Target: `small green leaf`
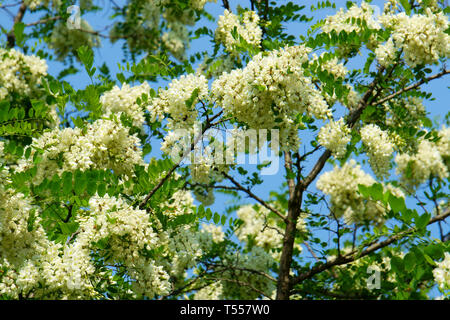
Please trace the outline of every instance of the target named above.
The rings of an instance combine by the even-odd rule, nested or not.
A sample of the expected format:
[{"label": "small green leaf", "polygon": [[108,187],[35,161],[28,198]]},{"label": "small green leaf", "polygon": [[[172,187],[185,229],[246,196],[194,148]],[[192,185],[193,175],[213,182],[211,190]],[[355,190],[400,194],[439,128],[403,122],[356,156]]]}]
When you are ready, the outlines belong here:
[{"label": "small green leaf", "polygon": [[431,217],[430,214],[426,213],[423,214],[417,218],[415,220],[416,227],[419,229],[426,227]]},{"label": "small green leaf", "polygon": [[414,254],[415,253],[410,252],[408,253],[407,253],[403,259],[404,261],[405,270],[409,272],[412,271],[416,264],[416,258]]}]

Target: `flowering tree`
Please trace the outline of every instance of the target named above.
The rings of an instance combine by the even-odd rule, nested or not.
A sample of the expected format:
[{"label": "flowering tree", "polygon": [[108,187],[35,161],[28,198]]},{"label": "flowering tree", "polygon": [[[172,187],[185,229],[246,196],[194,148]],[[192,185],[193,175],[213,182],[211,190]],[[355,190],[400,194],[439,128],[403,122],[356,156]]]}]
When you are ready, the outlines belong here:
[{"label": "flowering tree", "polygon": [[[335,12],[317,21],[307,15],[305,7],[292,2],[242,1],[236,8],[228,1],[207,4],[205,0],[141,0],[111,1],[108,8],[89,0],[27,0],[1,2],[0,9],[11,14],[10,28],[1,20],[3,34],[0,54],[0,297],[6,299],[181,299],[336,299],[426,299],[437,295],[448,299],[450,286],[450,255],[445,220],[450,214],[448,195],[450,148],[449,108],[441,95],[441,120],[432,122],[427,104],[435,98],[424,85],[444,80],[449,71],[445,64],[450,52],[448,9],[441,0],[390,0],[379,7],[366,2],[348,2],[341,9],[328,1],[314,3],[310,11]],[[108,41],[122,45],[124,58],[114,76],[92,50]],[[94,30],[83,16],[104,15],[106,9],[110,22],[105,30]],[[89,80],[79,89],[64,78],[86,73]],[[198,38],[209,40],[210,47],[197,51],[189,45]],[[47,62],[58,62],[66,67],[58,74],[48,74]],[[261,159],[256,165],[245,164],[244,154]],[[268,175],[279,177],[280,186],[267,185]],[[234,198],[233,206],[225,209],[223,193]],[[258,187],[273,189],[267,197],[257,194]],[[303,26],[305,32],[290,33],[289,25]],[[215,202],[223,205],[215,213],[209,207]],[[220,9],[219,17],[207,12]],[[271,157],[261,157],[269,149]]]}]

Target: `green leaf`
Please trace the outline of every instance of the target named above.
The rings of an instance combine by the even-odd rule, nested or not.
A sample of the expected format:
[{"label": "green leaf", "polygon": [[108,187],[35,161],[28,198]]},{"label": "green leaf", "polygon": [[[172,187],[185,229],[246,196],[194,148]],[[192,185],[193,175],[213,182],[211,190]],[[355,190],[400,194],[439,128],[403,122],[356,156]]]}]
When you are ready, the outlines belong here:
[{"label": "green leaf", "polygon": [[19,22],[14,25],[14,31],[15,41],[17,46],[22,47],[25,41],[24,32],[25,25],[23,22]]},{"label": "green leaf", "polygon": [[218,224],[220,222],[220,218],[221,218],[219,214],[216,212],[215,211],[213,220],[215,224]]},{"label": "green leaf", "polygon": [[91,48],[87,46],[82,46],[77,49],[78,57],[85,67],[86,70],[90,77],[92,77],[95,72],[95,68],[92,68],[94,59],[94,54]]},{"label": "green leaf", "polygon": [[206,213],[206,219],[209,220],[212,218],[212,212],[210,208],[207,208]]},{"label": "green leaf", "polygon": [[72,172],[64,172],[62,176],[63,184],[63,193],[66,195],[70,194],[72,190]]},{"label": "green leaf", "polygon": [[391,208],[395,213],[404,212],[406,209],[405,201],[404,198],[398,197],[395,196],[390,193],[388,198],[388,202]]},{"label": "green leaf", "polygon": [[411,6],[409,2],[409,0],[400,0],[400,2],[405,10],[406,14],[409,15],[410,15],[411,11]]},{"label": "green leaf", "polygon": [[416,258],[414,253],[410,252],[408,253],[407,253],[403,259],[404,261],[405,270],[409,272],[412,271],[416,264]]}]

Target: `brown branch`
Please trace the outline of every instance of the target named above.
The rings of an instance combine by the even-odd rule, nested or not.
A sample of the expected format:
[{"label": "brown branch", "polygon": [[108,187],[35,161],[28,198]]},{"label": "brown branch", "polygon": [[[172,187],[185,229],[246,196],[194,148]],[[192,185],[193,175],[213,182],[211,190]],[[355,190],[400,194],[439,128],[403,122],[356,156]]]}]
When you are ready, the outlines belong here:
[{"label": "brown branch", "polygon": [[268,204],[263,200],[256,195],[247,187],[247,188],[243,186],[231,176],[224,172],[221,173],[231,182],[237,187],[237,189],[246,193],[252,198],[258,202],[263,206],[271,211],[281,218],[285,223],[286,221],[286,217],[279,211]]},{"label": "brown branch", "polygon": [[440,72],[436,74],[421,80],[416,83],[406,87],[394,93],[375,102],[370,105],[378,105],[390,100],[403,93],[409,91],[418,87],[423,84],[433,80],[441,77],[450,73],[450,70],[445,69]]},{"label": "brown branch", "polygon": [[210,279],[218,281],[225,281],[235,283],[241,286],[245,286],[271,300],[273,300],[273,299],[260,289],[256,288],[250,284],[246,282],[235,279],[221,278],[211,277]]},{"label": "brown branch", "polygon": [[230,8],[228,0],[222,0],[223,7],[229,11],[231,11]]},{"label": "brown branch", "polygon": [[[291,285],[293,286],[307,279],[311,278],[315,275],[331,268],[338,265],[342,265],[350,263],[355,261],[371,253],[387,246],[417,231],[417,228],[414,227],[407,230],[394,235],[387,239],[383,241],[373,243],[368,245],[366,249],[362,250],[359,255],[357,250],[353,250],[353,251],[345,255],[338,257],[335,259],[324,264],[319,265],[314,267],[308,271],[297,276],[293,279]],[[450,206],[445,212],[430,219],[427,226],[432,224],[443,220],[450,216]]]},{"label": "brown branch", "polygon": [[56,17],[51,17],[44,19],[39,20],[31,23],[26,24],[27,27],[36,25],[40,24],[44,24],[48,22],[55,21],[62,19],[62,17],[60,16],[54,16]]},{"label": "brown branch", "polygon": [[15,16],[13,26],[7,36],[7,44],[8,48],[13,48],[15,45],[16,37],[15,39],[14,29],[16,25],[17,24],[21,22],[26,11],[27,7],[25,3],[23,1],[21,5],[19,8],[17,15]]}]

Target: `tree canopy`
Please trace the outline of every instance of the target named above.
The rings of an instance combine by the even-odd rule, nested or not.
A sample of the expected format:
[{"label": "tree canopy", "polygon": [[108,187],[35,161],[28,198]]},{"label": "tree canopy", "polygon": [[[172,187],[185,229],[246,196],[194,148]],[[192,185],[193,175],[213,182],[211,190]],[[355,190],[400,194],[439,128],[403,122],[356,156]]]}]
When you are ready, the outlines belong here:
[{"label": "tree canopy", "polygon": [[[446,64],[450,56],[449,7],[441,0],[321,1],[104,0],[13,0],[0,3],[0,299],[450,299],[449,173],[450,169],[450,111],[445,94],[434,85],[445,83],[450,72]],[[103,29],[89,23],[96,19],[104,23]],[[102,58],[112,49],[114,58]]]}]

